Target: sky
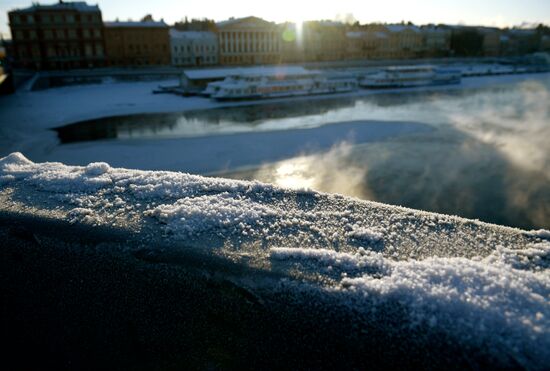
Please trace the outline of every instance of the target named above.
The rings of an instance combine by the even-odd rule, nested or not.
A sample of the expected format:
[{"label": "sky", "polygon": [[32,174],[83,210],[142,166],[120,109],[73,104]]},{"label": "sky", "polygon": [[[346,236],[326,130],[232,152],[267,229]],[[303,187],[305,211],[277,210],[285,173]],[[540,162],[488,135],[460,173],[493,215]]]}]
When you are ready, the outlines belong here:
[{"label": "sky", "polygon": [[[438,23],[494,26],[503,27],[520,25],[524,22],[550,24],[550,0],[370,0],[305,1],[295,0],[278,0],[274,1],[256,0],[159,0],[152,1],[135,0],[90,0],[88,4],[99,4],[104,20],[126,20],[130,18],[136,20],[150,13],[156,18],[162,18],[168,23],[173,23],[186,17],[193,18],[207,17],[218,21],[232,17],[241,17],[253,15],[275,22],[321,19],[342,19],[351,16],[362,23],[373,22],[392,22],[411,21],[417,24]],[[7,11],[28,6],[35,0],[0,0],[0,32],[4,38],[10,38]],[[44,4],[52,4],[56,0],[38,1]]]}]

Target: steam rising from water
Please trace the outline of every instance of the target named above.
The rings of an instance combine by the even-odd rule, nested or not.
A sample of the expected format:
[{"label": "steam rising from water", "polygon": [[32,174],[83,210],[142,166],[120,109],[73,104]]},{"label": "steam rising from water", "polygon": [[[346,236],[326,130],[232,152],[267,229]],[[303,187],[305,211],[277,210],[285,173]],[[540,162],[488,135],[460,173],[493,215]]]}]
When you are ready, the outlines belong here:
[{"label": "steam rising from water", "polygon": [[531,80],[475,92],[429,93],[395,102],[396,95],[389,102],[366,100],[356,102],[354,106],[333,111],[324,115],[332,119],[407,120],[428,123],[439,129],[433,133],[416,134],[383,142],[360,145],[342,142],[325,153],[304,155],[274,164],[267,164],[248,177],[285,186],[310,188],[412,207],[482,219],[486,221],[523,227],[550,227],[550,114],[550,79],[545,75],[541,81]]},{"label": "steam rising from water", "polygon": [[269,166],[263,166],[254,174],[255,178],[282,186],[295,189],[315,189],[333,193],[339,193],[362,198],[371,198],[372,196],[368,190],[364,181],[367,171],[366,166],[360,166],[351,161],[352,146],[345,141],[334,146],[326,153],[314,155],[304,155]]}]

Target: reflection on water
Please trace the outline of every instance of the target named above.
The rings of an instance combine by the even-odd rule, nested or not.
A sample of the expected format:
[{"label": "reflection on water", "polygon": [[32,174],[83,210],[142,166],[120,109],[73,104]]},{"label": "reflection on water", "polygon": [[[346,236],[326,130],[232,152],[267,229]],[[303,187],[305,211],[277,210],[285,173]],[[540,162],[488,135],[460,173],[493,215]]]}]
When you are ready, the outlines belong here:
[{"label": "reflection on water", "polygon": [[229,107],[173,113],[140,114],[110,117],[84,121],[56,128],[61,143],[66,143],[107,139],[151,139],[204,136],[219,134],[281,130],[318,127],[328,123],[373,120],[388,120],[411,121],[410,113],[414,111],[415,121],[432,123],[445,121],[425,109],[426,102],[434,101],[462,99],[473,94],[480,95],[501,91],[506,88],[485,88],[468,91],[456,90],[447,90],[426,92],[418,91],[409,91],[405,93],[385,93],[359,98],[355,97],[339,98],[322,97],[309,101],[267,103],[236,107]]},{"label": "reflection on water", "polygon": [[[109,117],[80,122],[56,128],[61,143],[66,143],[107,139],[148,139],[207,136],[209,135],[305,128],[317,127],[337,120],[330,121],[331,112],[339,112],[342,108],[355,106],[355,101],[348,99],[326,99],[321,102],[309,101],[302,101],[298,104],[287,102],[239,107],[230,107],[201,110],[195,110],[177,113],[143,114]],[[339,118],[345,118],[345,114]]]}]

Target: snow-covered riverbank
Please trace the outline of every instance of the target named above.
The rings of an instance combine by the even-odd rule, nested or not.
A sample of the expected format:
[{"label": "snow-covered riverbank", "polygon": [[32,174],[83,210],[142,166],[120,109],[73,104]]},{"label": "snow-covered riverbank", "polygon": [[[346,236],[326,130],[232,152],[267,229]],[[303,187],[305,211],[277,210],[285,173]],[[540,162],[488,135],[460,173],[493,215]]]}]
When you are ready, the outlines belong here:
[{"label": "snow-covered riverbank", "polygon": [[[94,269],[99,269],[96,255],[112,254],[109,246],[115,243],[124,250],[151,262],[144,272],[179,267],[183,276],[174,273],[168,280],[183,280],[186,274],[185,256],[194,255],[215,258],[220,265],[200,264],[203,276],[228,282],[247,293],[249,299],[268,307],[271,302],[295,308],[312,308],[312,302],[321,313],[326,309],[336,324],[349,316],[355,320],[338,330],[350,336],[335,341],[352,340],[358,347],[349,350],[347,365],[366,366],[370,360],[358,352],[376,330],[384,334],[387,355],[422,359],[421,366],[468,364],[471,368],[489,364],[495,367],[519,367],[543,370],[550,361],[550,244],[548,231],[523,231],[460,218],[429,213],[304,190],[288,190],[260,183],[205,178],[181,173],[141,171],[111,168],[107,163],[93,163],[83,167],[72,167],[57,163],[33,163],[20,154],[14,153],[0,160],[0,210],[8,235],[41,246],[52,238],[56,238],[56,249],[74,249],[76,228],[85,228],[88,234],[96,232],[95,241],[87,254],[89,243],[80,247]],[[64,241],[63,233],[51,236],[37,225],[58,222],[71,238]],[[12,232],[6,220],[34,220],[30,223],[17,222],[28,232]],[[323,326],[317,323],[311,337],[321,336]],[[424,355],[407,353],[407,349],[425,349]],[[434,354],[430,349],[446,349],[453,354]],[[32,255],[21,257],[23,270]],[[190,321],[200,321],[200,314],[196,312]],[[337,350],[331,349],[323,357],[331,357]],[[183,305],[175,297],[172,305]],[[389,345],[398,342],[399,351]],[[195,300],[185,296],[186,302]]]}]

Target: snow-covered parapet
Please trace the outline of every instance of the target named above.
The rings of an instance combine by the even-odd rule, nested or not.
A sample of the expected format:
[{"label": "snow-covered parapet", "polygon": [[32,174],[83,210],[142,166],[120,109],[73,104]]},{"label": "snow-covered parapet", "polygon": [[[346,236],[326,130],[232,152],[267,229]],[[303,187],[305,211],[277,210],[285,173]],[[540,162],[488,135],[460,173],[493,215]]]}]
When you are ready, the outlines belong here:
[{"label": "snow-covered parapet", "polygon": [[550,363],[550,232],[543,230],[529,232],[456,217],[418,211],[305,190],[287,190],[266,184],[204,177],[174,172],[152,172],[112,168],[106,163],[93,163],[83,167],[51,163],[35,164],[17,152],[0,160],[0,213],[51,218],[91,229],[107,227],[141,236],[143,243],[155,254],[155,246],[164,246],[159,255],[166,254],[166,247],[192,249],[220,258],[230,264],[242,264],[263,272],[277,275],[277,279],[232,281],[264,300],[281,292],[297,301],[307,292],[355,314],[359,327],[376,317],[382,308],[404,308],[392,325],[401,326],[400,331],[435,331],[461,347],[487,353],[491,358],[500,359],[501,366],[521,366],[534,369],[543,368]]}]

